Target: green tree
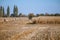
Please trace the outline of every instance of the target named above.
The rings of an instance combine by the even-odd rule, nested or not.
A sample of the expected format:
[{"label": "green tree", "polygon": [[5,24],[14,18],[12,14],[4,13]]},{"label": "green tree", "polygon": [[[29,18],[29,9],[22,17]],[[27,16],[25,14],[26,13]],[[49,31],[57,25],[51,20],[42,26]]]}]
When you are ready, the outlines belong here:
[{"label": "green tree", "polygon": [[32,17],[36,16],[32,13],[31,13],[28,15],[29,19],[32,19]]},{"label": "green tree", "polygon": [[7,17],[11,16],[10,15],[10,9],[8,5],[7,10]]},{"label": "green tree", "polygon": [[3,18],[5,15],[4,6],[3,9]]},{"label": "green tree", "polygon": [[12,12],[11,17],[14,17],[14,14]]},{"label": "green tree", "polygon": [[36,14],[37,17],[41,15],[40,14]]},{"label": "green tree", "polygon": [[18,7],[14,5],[14,7],[13,12],[15,17],[19,16],[18,15]]},{"label": "green tree", "polygon": [[50,16],[50,14],[49,13],[45,13],[45,16]]},{"label": "green tree", "polygon": [[43,12],[42,14],[41,12],[40,16],[44,16]]},{"label": "green tree", "polygon": [[22,15],[22,13],[20,13],[19,16],[20,18]]},{"label": "green tree", "polygon": [[59,13],[55,13],[54,16],[60,16],[60,14]]},{"label": "green tree", "polygon": [[0,10],[0,17],[3,17],[3,7],[1,5]]}]

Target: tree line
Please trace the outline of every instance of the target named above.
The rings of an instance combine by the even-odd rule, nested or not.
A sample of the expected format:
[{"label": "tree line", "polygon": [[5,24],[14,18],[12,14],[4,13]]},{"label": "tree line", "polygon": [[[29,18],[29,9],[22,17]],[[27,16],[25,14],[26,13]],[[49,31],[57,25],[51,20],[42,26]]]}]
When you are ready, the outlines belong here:
[{"label": "tree line", "polygon": [[5,7],[0,6],[0,17],[17,17],[18,15],[18,7],[14,5],[13,14],[10,15],[10,7],[8,5],[7,9],[7,13],[5,13],[4,8]]},{"label": "tree line", "polygon": [[34,15],[34,13],[30,13],[27,15],[25,15],[21,13],[18,15],[18,7],[15,5],[14,4],[13,12],[10,16],[10,7],[8,5],[7,9],[7,13],[6,14],[3,6],[0,6],[0,17],[24,17],[29,16],[30,18],[33,17],[44,16],[60,16],[60,13],[53,13],[55,14],[44,13],[46,14],[42,13]]}]

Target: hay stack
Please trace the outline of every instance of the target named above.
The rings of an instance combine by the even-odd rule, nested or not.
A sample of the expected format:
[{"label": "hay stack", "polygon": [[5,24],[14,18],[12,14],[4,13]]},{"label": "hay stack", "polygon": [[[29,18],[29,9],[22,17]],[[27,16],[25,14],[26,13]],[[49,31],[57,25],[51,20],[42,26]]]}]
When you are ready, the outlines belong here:
[{"label": "hay stack", "polygon": [[43,24],[60,24],[60,17],[52,16],[42,16],[34,18],[31,20],[36,23]]}]

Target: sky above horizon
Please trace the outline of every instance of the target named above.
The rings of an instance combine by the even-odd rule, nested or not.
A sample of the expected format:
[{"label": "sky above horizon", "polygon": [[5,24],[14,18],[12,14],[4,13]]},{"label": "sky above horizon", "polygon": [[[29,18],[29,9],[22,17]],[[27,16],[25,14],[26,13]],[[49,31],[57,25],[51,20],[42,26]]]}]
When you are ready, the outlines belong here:
[{"label": "sky above horizon", "polygon": [[20,13],[26,14],[31,13],[35,13],[33,14],[42,13],[47,13],[45,12],[50,13],[60,13],[60,0],[0,0],[0,6],[4,6],[5,10],[5,13],[8,5],[10,8],[10,13],[13,13],[13,8],[15,4],[17,6],[19,11],[17,12]]}]

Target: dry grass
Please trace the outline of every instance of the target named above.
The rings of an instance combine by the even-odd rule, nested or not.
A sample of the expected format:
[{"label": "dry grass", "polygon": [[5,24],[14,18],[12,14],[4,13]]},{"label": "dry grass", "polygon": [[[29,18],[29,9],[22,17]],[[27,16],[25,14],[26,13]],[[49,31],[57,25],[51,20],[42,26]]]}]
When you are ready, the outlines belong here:
[{"label": "dry grass", "polygon": [[[34,24],[25,24],[30,22],[26,17],[23,21],[23,18],[19,19],[21,18],[14,18],[14,21],[13,19],[12,21],[13,17],[12,19],[10,17],[11,21],[6,21],[7,22],[4,21],[0,22],[0,40],[60,40],[60,24],[59,26],[60,21],[60,17],[37,17],[39,18],[35,18],[33,19],[33,23],[36,23]],[[7,20],[7,18],[5,19]],[[3,19],[4,19],[4,18],[3,17]],[[35,20],[34,21],[34,19],[35,19]],[[0,19],[0,21],[1,21],[1,20]],[[31,22],[32,22],[32,21],[31,20]],[[41,23],[42,23],[42,24],[41,25]]]},{"label": "dry grass", "polygon": [[41,31],[38,32],[35,36],[30,39],[32,40],[60,40],[60,31],[58,29],[54,29],[53,27],[53,29],[49,28],[49,29]]},{"label": "dry grass", "polygon": [[41,25],[43,24],[40,25],[38,24],[33,25],[32,24],[30,25],[26,25],[22,26],[24,25],[21,26],[17,25],[19,26],[15,25],[15,28],[13,25],[9,27],[5,25],[5,27],[0,27],[1,28],[3,29],[0,29],[0,40],[60,40],[60,25],[57,24],[55,25],[50,24],[52,25],[49,24],[48,25],[46,24]]}]

